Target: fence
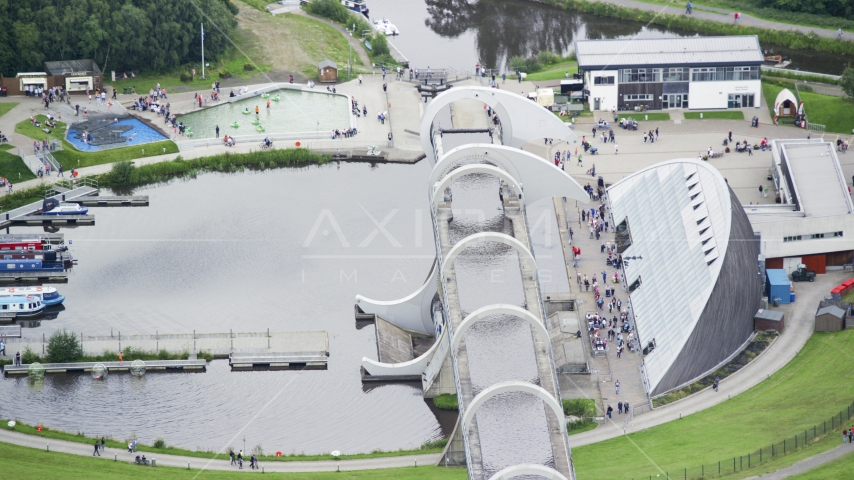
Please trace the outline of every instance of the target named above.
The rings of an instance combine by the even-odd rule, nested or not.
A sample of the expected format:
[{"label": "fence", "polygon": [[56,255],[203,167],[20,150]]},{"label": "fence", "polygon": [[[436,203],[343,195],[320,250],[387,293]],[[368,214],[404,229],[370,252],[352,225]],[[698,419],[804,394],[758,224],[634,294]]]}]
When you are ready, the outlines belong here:
[{"label": "fence", "polygon": [[842,429],[847,429],[848,423],[854,413],[854,402],[835,415],[819,424],[776,442],[740,456],[729,457],[715,462],[664,472],[666,477],[660,477],[660,471],[649,475],[635,477],[631,480],[639,480],[657,478],[684,480],[714,478],[732,474],[736,472],[756,467],[786,455],[800,450],[814,443],[818,440],[828,435],[837,434],[841,435]]}]

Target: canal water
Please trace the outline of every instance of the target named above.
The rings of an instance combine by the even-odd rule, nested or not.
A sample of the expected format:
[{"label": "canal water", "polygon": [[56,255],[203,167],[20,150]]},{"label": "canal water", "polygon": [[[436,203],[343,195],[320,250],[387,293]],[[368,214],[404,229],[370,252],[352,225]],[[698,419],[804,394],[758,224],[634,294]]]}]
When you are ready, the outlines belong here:
[{"label": "canal water", "polygon": [[[510,393],[497,396],[483,405],[476,414],[485,478],[508,466],[526,463],[555,465],[542,401],[528,394]],[[474,395],[498,382],[516,380],[539,384],[539,380],[530,325],[525,321],[512,315],[491,315],[471,327],[465,334],[465,343]],[[526,307],[518,255],[512,247],[491,242],[472,246],[463,251],[454,263],[462,318],[477,309],[492,304],[503,303]],[[512,223],[505,219],[498,194],[499,180],[489,175],[465,175],[452,184],[454,218],[450,225],[450,240],[455,243],[472,234],[488,231],[512,235]],[[539,227],[541,231],[552,230],[550,223],[548,228]]]},{"label": "canal water", "polygon": [[95,381],[88,375],[50,375],[40,384],[9,378],[0,379],[0,416],[30,423],[124,439],[135,433],[144,444],[163,436],[168,445],[215,450],[225,445],[250,448],[260,443],[266,452],[319,453],[337,450],[347,453],[419,447],[424,441],[440,437],[454,423],[438,418],[422,397],[420,384],[362,385],[359,371],[361,358],[377,358],[374,326],[356,330],[353,301],[356,293],[379,299],[395,299],[409,294],[422,284],[435,256],[426,184],[431,165],[422,161],[415,165],[340,164],[231,174],[208,174],[134,192],[150,195],[151,207],[97,209],[98,226],[62,230],[79,264],[72,270],[68,284],[57,286],[66,297],[64,312],[23,333],[28,336],[48,335],[61,328],[88,335],[214,332],[328,330],[331,355],[327,371],[276,371],[231,373],[226,360],[213,361],[207,373],[167,374],[150,372],[140,379],[121,374],[110,375],[106,381]]},{"label": "canal water", "polygon": [[[477,62],[486,67],[502,69],[509,58],[517,55],[528,56],[544,50],[568,55],[576,39],[650,38],[682,37],[697,36],[694,32],[675,30],[654,25],[646,26],[642,23],[597,16],[520,0],[367,0],[372,19],[386,18],[397,26],[401,33],[390,40],[410,61],[413,68],[451,68],[472,71]],[[761,46],[777,54],[790,57],[793,61],[790,68],[839,75],[850,61],[854,64],[854,57],[803,50],[793,50],[771,44]]]}]

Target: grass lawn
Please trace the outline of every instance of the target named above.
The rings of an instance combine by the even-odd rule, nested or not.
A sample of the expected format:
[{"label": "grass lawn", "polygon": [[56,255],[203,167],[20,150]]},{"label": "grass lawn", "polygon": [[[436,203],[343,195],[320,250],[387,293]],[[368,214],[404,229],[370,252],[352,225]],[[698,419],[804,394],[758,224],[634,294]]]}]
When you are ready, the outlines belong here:
[{"label": "grass lawn", "polygon": [[851,134],[854,123],[854,99],[836,97],[814,93],[800,92],[800,99],[804,104],[804,110],[807,116],[808,121],[814,123],[822,124],[826,126],[826,131],[831,132],[847,134]]},{"label": "grass lawn", "polygon": [[1,117],[7,113],[12,109],[18,105],[18,103],[14,103],[10,102],[8,103],[0,103],[0,117]]},{"label": "grass lawn", "polygon": [[[621,114],[620,118],[630,117],[636,120],[641,121],[669,121],[670,117],[669,113],[663,112],[655,113],[641,112],[637,112],[629,115]],[[619,125],[619,120],[617,122]]]},{"label": "grass lawn", "polygon": [[578,71],[578,66],[576,61],[570,61],[549,66],[544,70],[537,72],[528,74],[525,79],[527,81],[537,81],[554,80],[567,78],[567,72],[571,79],[571,76]]},{"label": "grass lawn", "polygon": [[[61,453],[57,453],[0,443],[0,468],[3,478],[43,478],[88,479],[92,480],[121,478],[126,479],[229,479],[244,478],[247,473],[238,471],[190,470],[159,466],[155,468],[143,467],[127,463],[129,457],[121,451],[119,453],[125,461],[119,462]],[[336,480],[357,478],[385,480],[400,479],[423,480],[462,480],[467,478],[467,471],[463,468],[451,468],[428,466],[407,468],[340,472],[308,473],[265,473],[264,478],[290,480]],[[113,452],[105,452],[109,457]]]},{"label": "grass lawn", "polygon": [[[832,333],[816,333],[790,363],[754,388],[719,405],[676,421],[596,444],[573,448],[573,455],[579,479],[630,479],[667,472],[678,472],[749,453],[789,436],[827,420],[851,403],[851,390],[840,387],[854,383],[854,369],[848,368],[854,359],[854,330]],[[835,433],[819,443],[823,448],[812,447],[813,455],[837,444]],[[720,395],[727,395],[725,385]]]},{"label": "grass lawn", "polygon": [[16,155],[14,155],[6,152],[14,147],[10,145],[4,144],[0,146],[0,177],[4,177],[11,180],[12,184],[31,179],[36,178],[29,168],[24,163],[22,159]]},{"label": "grass lawn", "polygon": [[[833,30],[839,28],[835,18],[828,15],[812,15],[786,11],[770,8],[762,8],[752,1],[736,0],[702,0],[694,1],[693,10],[716,14],[728,17],[726,21],[732,24],[732,15],[735,11],[752,16],[759,19],[787,24],[808,26]],[[679,8],[684,12],[687,2],[676,3],[671,0],[639,0],[645,3],[660,5],[666,5]],[[729,14],[702,7],[706,6],[728,10]],[[854,31],[851,27],[844,27],[844,31]]]},{"label": "grass lawn", "polygon": [[704,114],[702,119],[721,119],[740,120],[744,120],[744,114],[740,111],[706,111],[702,112],[684,112],[684,119],[700,119],[700,113]]},{"label": "grass lawn", "polygon": [[794,480],[816,480],[835,479],[850,478],[852,469],[854,466],[854,453],[850,453],[842,457],[815,469],[806,472],[802,474],[789,477]]},{"label": "grass lawn", "polygon": [[[57,138],[57,143],[62,143],[64,150],[53,152],[54,157],[58,160],[65,170],[69,170],[73,167],[83,167],[126,160],[131,160],[144,157],[162,155],[165,147],[165,153],[175,153],[179,151],[177,145],[169,140],[130,147],[126,147],[94,152],[82,152],[73,147],[71,143],[61,139],[66,128],[66,124],[62,122],[57,122],[57,126],[52,136]],[[47,136],[40,128],[32,125],[28,119],[16,124],[15,131],[18,133],[40,141]],[[44,124],[46,117],[41,114],[35,118]]]}]

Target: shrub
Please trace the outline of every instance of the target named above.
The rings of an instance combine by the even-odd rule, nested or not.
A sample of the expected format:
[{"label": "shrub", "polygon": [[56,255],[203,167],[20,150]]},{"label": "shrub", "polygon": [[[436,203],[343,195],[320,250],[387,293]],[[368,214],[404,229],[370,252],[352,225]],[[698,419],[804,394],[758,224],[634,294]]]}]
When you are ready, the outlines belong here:
[{"label": "shrub", "polygon": [[29,364],[39,362],[41,361],[40,357],[28,346],[27,346],[24,351],[22,355],[21,360],[23,364]]},{"label": "shrub", "polygon": [[263,449],[261,444],[256,444],[253,448],[251,453],[256,456],[259,457],[263,456]]},{"label": "shrub", "polygon": [[708,161],[708,157],[709,159],[708,155],[703,155],[702,158],[704,161]]},{"label": "shrub", "polygon": [[192,74],[189,72],[182,72],[179,77],[181,82],[190,82],[194,79],[193,78]]},{"label": "shrub", "polygon": [[152,446],[155,448],[160,449],[165,449],[166,445],[165,441],[163,437],[158,437],[154,442]]},{"label": "shrub", "polygon": [[75,333],[63,329],[55,332],[50,336],[46,349],[48,361],[52,363],[64,363],[73,362],[83,356],[83,349]]},{"label": "shrub", "polygon": [[514,72],[518,72],[526,70],[526,61],[525,57],[519,56],[511,57],[507,64],[508,69]]},{"label": "shrub", "polygon": [[540,63],[535,55],[534,57],[526,58],[525,62],[526,72],[534,72],[539,71],[541,67]]},{"label": "shrub", "polygon": [[342,24],[349,22],[350,12],[339,0],[313,0],[308,3],[303,5],[304,10],[315,15],[329,19]]},{"label": "shrub", "polygon": [[109,180],[112,185],[121,186],[133,184],[137,181],[137,174],[135,165],[130,161],[121,161],[113,164],[112,168],[109,174],[110,178]]},{"label": "shrub", "polygon": [[373,55],[377,56],[386,55],[390,55],[390,51],[387,40],[386,35],[378,32],[376,32],[370,39],[371,47],[371,51]]},{"label": "shrub", "polygon": [[578,398],[574,399],[564,399],[562,402],[565,415],[569,415],[579,417],[591,417],[595,415],[596,411],[594,402],[592,399],[582,398]]},{"label": "shrub", "polygon": [[854,98],[854,68],[849,64],[844,71],[839,81],[839,85],[848,97]]},{"label": "shrub", "polygon": [[568,432],[576,430],[584,429],[593,424],[593,422],[589,417],[585,417],[578,420],[567,422],[566,426]]},{"label": "shrub", "polygon": [[423,443],[420,448],[421,450],[442,449],[446,446],[449,440],[447,437],[437,439],[433,440],[429,440]]},{"label": "shrub", "polygon": [[555,53],[549,50],[545,50],[537,53],[537,59],[541,65],[548,65],[556,63],[560,61],[561,57]]},{"label": "shrub", "polygon": [[436,407],[440,409],[452,410],[456,410],[459,408],[458,403],[458,397],[454,394],[443,394],[433,398],[433,402]]}]

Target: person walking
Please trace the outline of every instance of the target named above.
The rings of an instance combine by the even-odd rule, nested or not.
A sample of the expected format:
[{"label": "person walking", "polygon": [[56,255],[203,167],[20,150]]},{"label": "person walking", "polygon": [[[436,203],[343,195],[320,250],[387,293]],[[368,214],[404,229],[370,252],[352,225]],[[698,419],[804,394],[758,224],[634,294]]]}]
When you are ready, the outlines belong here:
[{"label": "person walking", "polygon": [[623,413],[623,404],[622,402],[618,402],[618,413],[621,414]]},{"label": "person walking", "polygon": [[655,136],[656,140],[658,139],[659,135],[659,131],[658,127],[656,127],[655,132]]},{"label": "person walking", "polygon": [[235,465],[236,463],[236,459],[235,454],[233,450],[230,450],[229,454],[230,456],[230,465]]},{"label": "person walking", "polygon": [[100,443],[96,438],[94,446],[94,451],[92,455],[93,456],[95,456],[97,454],[99,456],[101,456],[99,449]]},{"label": "person walking", "polygon": [[615,383],[615,394],[619,394],[620,387],[620,383],[618,379]]},{"label": "person walking", "polygon": [[215,128],[216,138],[219,138],[220,134],[220,130],[218,126],[218,124]]},{"label": "person walking", "polygon": [[759,196],[762,197],[764,189],[764,186],[760,184],[758,188]]},{"label": "person walking", "polygon": [[841,39],[843,34],[842,28],[840,27],[837,31],[837,39]]},{"label": "person walking", "polygon": [[20,352],[17,352],[15,356],[14,363],[15,366],[20,366],[21,364],[21,357]]},{"label": "person walking", "polygon": [[764,187],[763,198],[767,198],[769,190],[769,188],[767,185]]},{"label": "person walking", "polygon": [[686,14],[692,14],[693,3],[690,0],[687,4],[686,9]]},{"label": "person walking", "polygon": [[133,451],[133,446],[132,442],[129,442],[127,446],[128,452],[128,453],[132,453]]},{"label": "person walking", "polygon": [[615,155],[618,154],[618,144],[615,143],[614,146],[615,151]]},{"label": "person walking", "polygon": [[1,337],[0,340],[0,356],[5,356],[6,354],[5,349],[6,347],[4,342]]},{"label": "person walking", "polygon": [[613,408],[609,405],[607,408],[607,415],[609,419],[613,417],[612,416]]},{"label": "person walking", "polygon": [[718,392],[719,388],[719,377],[716,376],[714,380],[714,382],[713,387],[715,392]]}]

